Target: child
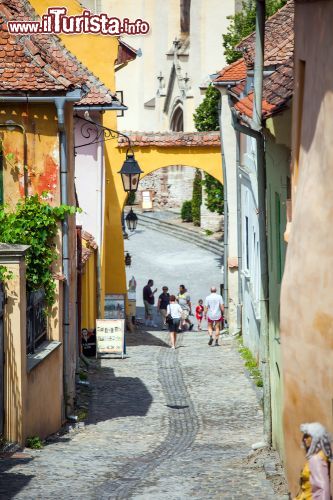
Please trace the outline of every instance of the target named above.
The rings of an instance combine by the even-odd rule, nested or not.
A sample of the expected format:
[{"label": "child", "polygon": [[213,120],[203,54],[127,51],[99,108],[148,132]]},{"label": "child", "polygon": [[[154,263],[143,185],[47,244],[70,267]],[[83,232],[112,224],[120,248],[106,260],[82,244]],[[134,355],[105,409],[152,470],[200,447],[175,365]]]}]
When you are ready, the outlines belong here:
[{"label": "child", "polygon": [[204,309],[203,305],[203,301],[201,298],[198,302],[198,304],[195,311],[196,313],[196,318],[198,322],[198,331],[200,331],[202,330],[201,325],[202,322]]}]

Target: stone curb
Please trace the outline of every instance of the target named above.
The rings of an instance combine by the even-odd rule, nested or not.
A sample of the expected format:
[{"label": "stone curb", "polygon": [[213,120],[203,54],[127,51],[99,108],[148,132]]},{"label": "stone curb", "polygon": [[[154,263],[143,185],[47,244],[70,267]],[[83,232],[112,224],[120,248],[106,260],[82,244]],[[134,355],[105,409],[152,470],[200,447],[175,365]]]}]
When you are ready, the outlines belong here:
[{"label": "stone curb", "polygon": [[143,214],[138,214],[138,222],[141,226],[173,236],[175,236],[180,239],[194,244],[199,247],[204,249],[220,257],[223,257],[223,244],[207,239],[196,232],[184,227],[184,228],[172,223]]}]

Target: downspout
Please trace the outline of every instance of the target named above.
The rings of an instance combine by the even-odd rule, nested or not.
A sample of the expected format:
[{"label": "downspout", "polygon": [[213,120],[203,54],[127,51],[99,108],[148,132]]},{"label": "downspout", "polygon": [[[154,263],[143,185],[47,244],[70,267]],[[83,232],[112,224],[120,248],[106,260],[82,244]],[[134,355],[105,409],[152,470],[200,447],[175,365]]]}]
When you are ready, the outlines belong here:
[{"label": "downspout", "polygon": [[242,248],[241,225],[241,201],[240,162],[240,136],[239,132],[235,129],[236,137],[236,180],[237,202],[237,237],[238,259],[238,297],[237,320],[237,331],[242,331],[242,318],[243,296],[243,292],[241,275],[242,263]]},{"label": "downspout", "polygon": [[[227,180],[227,176],[225,158],[223,142],[223,138],[221,135],[221,146],[222,166],[223,180],[224,214],[224,237],[223,260],[223,264],[224,268],[223,272],[224,288],[224,300],[225,316],[229,326],[229,301],[228,278],[228,257],[229,253],[228,232],[229,219],[228,214],[228,197]],[[219,123],[220,129],[222,132],[222,100],[220,95],[219,106]]]},{"label": "downspout", "polygon": [[271,398],[269,355],[269,298],[268,263],[267,235],[266,216],[266,182],[265,151],[264,136],[262,132],[262,106],[263,84],[264,52],[265,26],[265,0],[257,0],[256,5],[256,45],[254,75],[254,97],[253,120],[255,124],[261,132],[257,142],[257,152],[258,164],[257,168],[258,190],[259,227],[260,249],[261,289],[260,306],[261,318],[260,322],[261,340],[261,358],[264,390],[263,394],[264,400],[264,430],[268,440],[268,445],[272,444]]},{"label": "downspout", "polygon": [[[69,398],[68,381],[69,375],[68,366],[69,344],[69,336],[70,318],[69,311],[70,289],[69,253],[69,233],[68,216],[66,215],[62,222],[62,266],[64,278],[63,287],[63,342],[64,364],[64,386],[65,416],[67,416]],[[67,153],[67,139],[65,127],[65,106],[66,102],[75,102],[79,100],[80,96],[71,97],[66,96],[55,98],[55,104],[57,112],[59,136],[60,156],[60,184],[61,204],[68,205],[68,176]]]}]

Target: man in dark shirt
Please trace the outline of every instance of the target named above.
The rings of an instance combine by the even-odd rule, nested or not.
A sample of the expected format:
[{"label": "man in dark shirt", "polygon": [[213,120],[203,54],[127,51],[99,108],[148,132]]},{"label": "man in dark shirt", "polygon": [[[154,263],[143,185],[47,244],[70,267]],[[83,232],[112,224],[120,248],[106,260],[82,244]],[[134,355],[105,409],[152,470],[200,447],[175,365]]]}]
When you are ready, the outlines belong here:
[{"label": "man in dark shirt", "polygon": [[169,287],[165,286],[162,289],[162,294],[160,294],[158,301],[157,308],[159,311],[162,318],[162,324],[163,322],[162,328],[163,330],[167,329],[166,319],[167,313],[167,307],[169,304],[170,300],[170,295],[168,292],[168,288]]},{"label": "man in dark shirt", "polygon": [[155,299],[154,295],[158,289],[156,287],[154,291],[152,291],[152,287],[154,283],[152,279],[149,279],[147,284],[143,289],[143,300],[145,308],[145,322],[146,326],[151,326],[156,327],[158,326],[153,323],[153,307]]}]

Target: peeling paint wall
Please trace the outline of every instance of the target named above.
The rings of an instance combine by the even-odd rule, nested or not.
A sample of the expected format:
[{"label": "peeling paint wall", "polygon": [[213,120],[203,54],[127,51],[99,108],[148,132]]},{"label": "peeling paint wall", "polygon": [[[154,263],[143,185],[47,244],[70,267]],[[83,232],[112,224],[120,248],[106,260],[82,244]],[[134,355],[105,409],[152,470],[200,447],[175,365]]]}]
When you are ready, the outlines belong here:
[{"label": "peeling paint wall", "polygon": [[333,234],[332,230],[333,210],[333,75],[331,62],[333,55],[333,3],[325,1],[312,2],[296,2],[295,21],[295,88],[293,116],[293,210],[281,296],[281,331],[284,371],[284,431],[285,435],[287,476],[291,492],[295,494],[298,488],[299,473],[304,461],[304,451],[300,446],[301,435],[299,429],[300,423],[316,421],[321,422],[332,433],[333,371],[332,367],[333,347]]}]

